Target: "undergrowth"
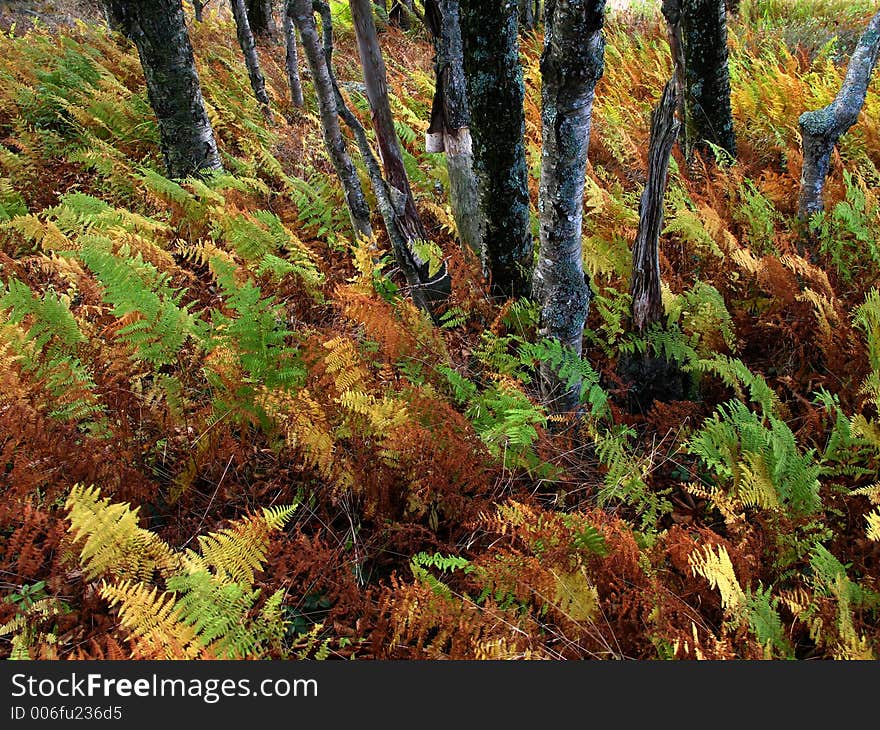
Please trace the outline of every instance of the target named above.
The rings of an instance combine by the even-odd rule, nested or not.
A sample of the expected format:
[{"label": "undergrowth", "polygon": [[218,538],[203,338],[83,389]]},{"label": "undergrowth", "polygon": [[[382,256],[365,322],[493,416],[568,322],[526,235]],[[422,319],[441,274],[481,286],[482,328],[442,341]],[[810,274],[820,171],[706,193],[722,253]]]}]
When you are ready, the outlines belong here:
[{"label": "undergrowth", "polygon": [[[213,14],[191,29],[206,102],[227,172],[201,180],[171,181],[163,177],[156,130],[133,49],[120,38],[92,25],[0,37],[0,479],[1,650],[15,658],[877,658],[880,538],[880,298],[876,186],[880,161],[880,98],[872,85],[864,112],[835,155],[812,261],[797,251],[795,211],[800,164],[797,116],[831,100],[845,73],[836,41],[816,48],[790,32],[780,42],[776,4],[743,3],[731,26],[733,101],[740,159],[734,164],[672,162],[661,251],[665,319],[640,337],[629,331],[629,266],[646,161],[648,116],[672,70],[663,27],[647,13],[610,20],[605,73],[597,92],[585,209],[584,260],[594,291],[582,359],[536,337],[537,313],[527,302],[492,302],[475,261],[456,244],[443,157],[422,152],[433,84],[430,47],[421,33],[384,28],[392,103],[418,205],[454,279],[453,295],[437,327],[406,301],[384,237],[353,245],[306,77],[306,109],[288,108],[283,61],[272,47],[259,49],[280,124],[266,129],[236,51],[229,19]],[[624,360],[674,362],[683,384],[679,397],[634,405]],[[549,417],[537,398],[537,374],[543,362],[584,387],[579,421]],[[523,36],[528,152],[536,200],[540,137],[539,34]],[[358,81],[352,33],[340,11],[338,71],[355,110],[368,114]],[[803,28],[829,28],[831,2],[827,14],[798,15]],[[851,8],[841,44],[865,17]]]}]

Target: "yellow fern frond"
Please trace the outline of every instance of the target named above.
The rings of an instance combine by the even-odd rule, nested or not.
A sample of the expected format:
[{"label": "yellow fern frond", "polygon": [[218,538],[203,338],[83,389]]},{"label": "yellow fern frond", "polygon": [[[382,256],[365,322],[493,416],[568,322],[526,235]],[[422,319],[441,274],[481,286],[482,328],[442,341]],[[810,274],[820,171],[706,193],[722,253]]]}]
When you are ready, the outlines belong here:
[{"label": "yellow fern frond", "polygon": [[199,659],[203,649],[198,643],[195,629],[181,621],[175,608],[174,595],[142,583],[124,581],[118,584],[103,583],[99,593],[113,607],[119,606],[120,625],[128,631],[135,642],[135,655],[141,658],[170,660],[175,659]]},{"label": "yellow fern frond", "polygon": [[132,510],[128,504],[111,504],[110,499],[101,499],[99,488],[74,485],[65,505],[69,512],[70,528],[74,543],[83,542],[80,552],[80,559],[86,580],[92,580],[103,575],[142,580],[150,580],[155,570],[167,576],[180,565],[178,556],[155,534],[138,526],[138,509]]},{"label": "yellow fern frond", "polygon": [[740,613],[744,607],[745,601],[745,595],[736,576],[731,560],[727,551],[723,546],[719,546],[716,553],[711,546],[707,546],[703,549],[694,551],[688,559],[695,576],[699,575],[705,578],[713,589],[717,589],[721,597],[722,607],[731,614],[735,615]]}]

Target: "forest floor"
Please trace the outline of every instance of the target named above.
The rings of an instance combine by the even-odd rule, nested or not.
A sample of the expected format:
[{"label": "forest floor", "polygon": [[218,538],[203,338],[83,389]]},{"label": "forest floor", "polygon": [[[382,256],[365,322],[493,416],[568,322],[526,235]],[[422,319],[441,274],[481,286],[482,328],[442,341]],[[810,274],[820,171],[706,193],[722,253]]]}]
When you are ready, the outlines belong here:
[{"label": "forest floor", "polygon": [[[0,591],[0,652],[38,658],[675,658],[877,658],[880,654],[880,420],[880,197],[880,92],[873,82],[859,123],[842,139],[829,176],[826,214],[817,219],[815,251],[799,252],[796,211],[801,158],[797,118],[832,99],[844,76],[846,55],[870,11],[868,4],[817,0],[799,10],[756,13],[748,1],[729,29],[738,159],[672,160],[661,247],[665,325],[639,337],[628,328],[631,252],[645,172],[649,117],[672,70],[660,18],[621,15],[608,22],[605,74],[597,90],[584,207],[584,265],[593,289],[583,358],[571,358],[538,337],[535,305],[490,298],[477,262],[457,245],[443,157],[423,151],[434,86],[431,47],[423,33],[383,29],[391,102],[417,202],[434,245],[453,273],[453,294],[437,327],[412,307],[391,257],[352,243],[344,203],[326,154],[307,73],[305,109],[289,104],[283,55],[272,45],[259,48],[278,124],[268,128],[253,97],[230,21],[213,15],[190,27],[201,83],[226,171],[205,181],[166,180],[136,51],[102,26],[63,24],[0,37]],[[535,231],[540,157],[540,33],[522,36],[527,151]],[[585,382],[582,419],[551,419],[536,398],[536,370],[544,361]],[[334,60],[350,104],[368,121],[354,37],[340,11]],[[647,392],[649,376],[671,374],[659,361],[676,363],[677,387]],[[68,5],[46,3],[44,12],[67,18]],[[388,243],[376,215],[377,247],[387,255]]]}]

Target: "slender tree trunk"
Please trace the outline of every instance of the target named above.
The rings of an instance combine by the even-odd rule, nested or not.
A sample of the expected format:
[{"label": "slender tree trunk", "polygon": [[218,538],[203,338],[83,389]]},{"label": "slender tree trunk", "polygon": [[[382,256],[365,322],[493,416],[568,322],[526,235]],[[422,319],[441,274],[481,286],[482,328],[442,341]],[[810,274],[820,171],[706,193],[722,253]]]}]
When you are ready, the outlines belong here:
[{"label": "slender tree trunk", "polygon": [[267,121],[272,122],[273,118],[269,99],[265,84],[265,79],[261,70],[253,34],[251,30],[245,5],[244,0],[231,0],[231,4],[236,27],[238,41],[243,54],[251,86],[256,98],[263,108]]},{"label": "slender tree trunk", "polygon": [[284,13],[284,29],[286,48],[286,67],[291,96],[292,105],[297,108],[303,108],[304,102],[299,66],[297,46],[292,4],[290,0],[285,0]]},{"label": "slender tree trunk", "polygon": [[356,236],[371,239],[373,234],[370,222],[370,211],[355,167],[349,155],[339,123],[339,115],[333,83],[315,23],[312,0],[290,0],[289,11],[300,34],[300,38],[310,71],[318,102],[325,145],[338,177],[343,187],[353,229]]},{"label": "slender tree trunk", "polygon": [[405,168],[400,144],[396,131],[388,97],[386,70],[369,0],[349,0],[362,68],[366,94],[370,105],[372,122],[380,157],[386,177],[401,210],[400,220],[405,227],[405,235],[411,240],[425,240],[427,235],[417,210]]},{"label": "slender tree trunk", "polygon": [[521,30],[533,30],[535,27],[535,19],[533,1],[531,0],[518,0],[519,12],[519,19]]},{"label": "slender tree trunk", "polygon": [[425,21],[434,39],[436,83],[430,123],[426,139],[426,151],[431,152],[445,152],[450,192],[450,201],[460,239],[482,259],[483,255],[481,220],[478,206],[477,187],[473,164],[473,153],[463,60],[458,0],[425,0]]},{"label": "slender tree trunk", "polygon": [[632,271],[630,287],[632,298],[632,325],[635,332],[643,332],[651,325],[661,320],[663,314],[658,245],[663,219],[663,206],[668,177],[670,154],[681,124],[675,117],[677,102],[677,86],[674,79],[668,82],[658,105],[652,112],[650,141],[648,178],[641,197],[639,226],[632,253]]},{"label": "slender tree trunk", "polygon": [[273,10],[273,4],[272,0],[245,0],[246,11],[250,27],[253,34],[256,38],[271,38],[277,36],[277,26],[274,19]]},{"label": "slender tree trunk", "polygon": [[149,100],[158,120],[161,147],[168,177],[183,178],[222,168],[213,131],[206,111],[184,15],[181,0],[144,0],[134,3],[112,0],[108,5],[115,23],[134,43],[138,51],[146,82]]},{"label": "slender tree trunk", "polygon": [[517,5],[509,0],[461,0],[460,5],[464,61],[481,219],[483,223],[484,268],[490,280],[493,294],[500,297],[521,297],[530,295],[534,248],[530,222],[528,179],[524,139],[525,124],[523,75],[519,57]]},{"label": "slender tree trunk", "polygon": [[[540,189],[540,250],[534,276],[534,294],[541,307],[540,335],[556,340],[577,355],[581,355],[583,334],[591,293],[582,262],[583,197],[595,88],[604,71],[604,0],[547,0],[545,8],[545,44],[541,61],[542,83],[542,118],[543,138]],[[581,385],[565,383],[551,364],[541,366],[542,395],[549,409],[556,413],[570,412],[579,405]]]},{"label": "slender tree trunk", "polygon": [[197,22],[203,22],[203,11],[205,3],[201,0],[192,0],[192,2],[194,13],[194,17]]},{"label": "slender tree trunk", "polygon": [[[417,248],[420,242],[426,242],[428,237],[418,212],[405,168],[401,147],[396,131],[388,97],[386,70],[373,17],[370,0],[349,0],[360,56],[366,93],[371,109],[371,118],[385,179],[395,211],[393,224],[407,248],[407,258],[417,266],[419,282],[437,293],[440,298],[449,290],[448,274],[444,264],[435,276],[431,275],[429,262],[418,255]],[[329,13],[325,12],[325,26],[329,24]]]},{"label": "slender tree trunk", "polygon": [[880,11],[872,19],[860,39],[851,57],[844,82],[835,99],[826,107],[802,114],[799,120],[804,160],[802,171],[799,205],[799,217],[805,225],[814,214],[823,211],[823,198],[825,182],[829,171],[832,152],[840,137],[856,123],[865,101],[867,90],[880,50]]},{"label": "slender tree trunk", "polygon": [[736,157],[736,146],[731,108],[725,0],[663,0],[662,10],[669,27],[670,43],[676,65],[676,74],[680,87],[683,147],[687,159],[692,160],[694,152],[709,153],[712,145],[722,148],[732,157]]}]

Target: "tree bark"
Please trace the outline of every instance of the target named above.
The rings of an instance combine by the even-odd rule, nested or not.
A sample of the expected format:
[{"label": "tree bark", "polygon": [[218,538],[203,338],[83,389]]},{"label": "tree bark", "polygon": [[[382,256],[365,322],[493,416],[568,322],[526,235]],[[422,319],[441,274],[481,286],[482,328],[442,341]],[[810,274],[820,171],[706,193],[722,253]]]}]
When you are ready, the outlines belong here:
[{"label": "tree bark", "polygon": [[533,0],[518,0],[519,12],[519,19],[521,30],[533,30],[535,27],[535,20]]},{"label": "tree bark", "polygon": [[411,15],[414,14],[413,0],[393,0],[388,14],[391,24],[403,30],[409,30],[411,26]]},{"label": "tree bark", "polygon": [[401,210],[400,221],[405,228],[404,233],[409,240],[425,240],[427,235],[417,210],[405,168],[399,140],[396,131],[388,97],[386,69],[369,0],[349,0],[367,98],[370,104],[372,125],[386,178]]},{"label": "tree bark", "polygon": [[[394,209],[389,235],[397,234],[406,247],[406,265],[416,265],[419,288],[425,292],[417,296],[444,298],[450,287],[445,264],[432,276],[429,262],[421,257],[416,250],[419,243],[428,241],[428,236],[418,212],[408,179],[388,97],[386,70],[373,17],[370,0],[349,0],[362,68],[366,93],[371,109],[371,119],[384,172],[384,178]],[[329,13],[325,11],[325,29],[329,24]],[[426,301],[429,312],[434,306]]]},{"label": "tree bark", "polygon": [[291,103],[296,108],[302,108],[304,104],[303,93],[299,66],[297,46],[292,4],[291,0],[285,0],[284,13],[284,29],[286,49],[286,67],[291,96]]},{"label": "tree bark", "polygon": [[492,293],[499,297],[522,297],[530,295],[534,250],[530,221],[528,179],[524,139],[525,124],[523,75],[519,57],[517,5],[509,0],[461,0],[460,4],[464,62],[481,220],[483,224],[484,270],[490,280]]},{"label": "tree bark", "polygon": [[426,151],[431,152],[445,152],[448,172],[450,201],[460,240],[483,260],[482,230],[478,204],[477,186],[473,163],[473,153],[464,69],[458,0],[425,0],[425,20],[434,40],[435,50],[435,90],[429,127],[426,138]]},{"label": "tree bark", "polygon": [[310,71],[318,102],[323,136],[328,153],[344,191],[352,226],[356,236],[371,239],[373,234],[370,222],[370,211],[355,167],[349,155],[339,123],[339,115],[333,83],[315,23],[312,0],[290,0],[289,9],[297,28]]},{"label": "tree bark", "polygon": [[192,0],[192,2],[194,13],[194,17],[197,22],[203,22],[203,11],[205,3],[201,0]]},{"label": "tree bark", "polygon": [[274,38],[277,34],[277,27],[273,13],[273,4],[272,0],[245,0],[246,11],[250,27],[253,35],[258,38]]},{"label": "tree bark", "polygon": [[675,117],[677,102],[677,87],[674,79],[668,82],[658,105],[652,112],[649,151],[649,165],[647,181],[641,197],[639,226],[632,253],[632,272],[630,286],[632,298],[632,325],[635,332],[644,332],[651,324],[661,321],[663,313],[660,274],[658,242],[663,220],[663,206],[668,177],[670,155],[681,124]]},{"label": "tree bark", "polygon": [[135,3],[114,0],[108,4],[114,20],[136,46],[144,73],[149,99],[157,118],[160,135],[160,143],[168,176],[172,178],[183,178],[222,168],[212,127],[206,111],[184,15],[181,0],[145,0]]},{"label": "tree bark", "polygon": [[821,212],[824,207],[823,199],[825,182],[829,171],[832,152],[840,137],[856,123],[865,101],[867,90],[880,50],[880,11],[872,19],[863,33],[851,57],[843,84],[835,99],[826,107],[802,114],[799,120],[804,158],[799,199],[799,217],[805,225],[815,213]]},{"label": "tree bark", "polygon": [[736,157],[736,146],[730,98],[726,13],[725,0],[663,0],[662,10],[669,27],[670,44],[676,65],[676,75],[679,84],[683,150],[688,161],[692,160],[695,152],[710,153],[712,145],[722,148],[732,157]]},{"label": "tree bark", "polygon": [[253,33],[250,26],[244,0],[231,0],[232,10],[235,22],[238,41],[243,54],[251,86],[255,96],[262,107],[264,115],[269,123],[274,122],[269,99],[265,84],[265,79],[261,70]]},{"label": "tree bark", "polygon": [[[557,341],[577,355],[581,355],[583,334],[591,293],[582,262],[583,197],[595,88],[604,71],[604,40],[602,32],[605,0],[548,0],[545,5],[545,43],[541,61],[542,85],[542,120],[543,136],[539,207],[540,215],[540,248],[534,276],[534,295],[541,308],[539,334]],[[563,382],[551,364],[541,365],[541,392],[547,406],[552,413],[569,413],[579,405],[581,385]]]}]

